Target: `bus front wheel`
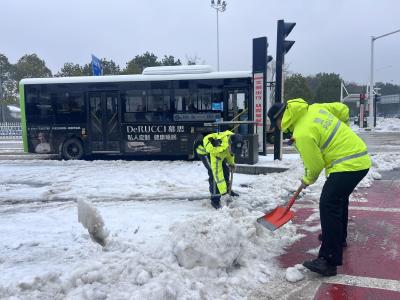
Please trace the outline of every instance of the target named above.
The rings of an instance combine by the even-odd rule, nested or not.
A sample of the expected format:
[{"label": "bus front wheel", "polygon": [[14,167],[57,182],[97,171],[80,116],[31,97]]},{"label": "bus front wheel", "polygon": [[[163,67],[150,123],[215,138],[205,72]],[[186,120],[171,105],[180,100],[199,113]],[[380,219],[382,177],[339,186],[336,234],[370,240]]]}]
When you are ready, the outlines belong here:
[{"label": "bus front wheel", "polygon": [[82,142],[75,138],[71,138],[64,142],[62,149],[62,157],[67,160],[78,160],[82,158],[84,154],[84,152]]}]

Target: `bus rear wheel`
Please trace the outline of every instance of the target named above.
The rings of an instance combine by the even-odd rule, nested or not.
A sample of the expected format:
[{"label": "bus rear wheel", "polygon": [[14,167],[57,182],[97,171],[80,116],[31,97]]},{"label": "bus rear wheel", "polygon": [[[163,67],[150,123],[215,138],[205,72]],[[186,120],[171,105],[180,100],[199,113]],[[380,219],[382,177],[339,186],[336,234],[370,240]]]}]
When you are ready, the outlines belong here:
[{"label": "bus rear wheel", "polygon": [[79,159],[83,158],[84,152],[82,142],[75,138],[71,138],[64,142],[63,146],[62,147],[62,157],[67,160],[79,160]]}]

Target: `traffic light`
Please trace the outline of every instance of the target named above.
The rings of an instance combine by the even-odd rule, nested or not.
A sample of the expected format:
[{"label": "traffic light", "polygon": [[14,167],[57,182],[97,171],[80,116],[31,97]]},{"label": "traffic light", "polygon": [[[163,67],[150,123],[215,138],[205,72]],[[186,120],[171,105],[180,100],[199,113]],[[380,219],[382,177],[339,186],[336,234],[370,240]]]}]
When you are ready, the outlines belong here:
[{"label": "traffic light", "polygon": [[296,23],[285,23],[284,20],[278,20],[277,37],[277,54],[282,55],[286,54],[291,48],[295,42],[296,41],[290,41],[284,39],[290,34],[290,33],[293,29],[295,27]]},{"label": "traffic light", "polygon": [[[277,27],[277,41],[276,64],[276,73],[275,96],[275,103],[282,103],[283,93],[283,72],[284,58],[285,54],[289,51],[295,42],[296,41],[285,40],[297,23],[285,23],[284,20],[278,20]],[[274,159],[282,159],[282,134],[279,130],[275,129],[274,150]]]},{"label": "traffic light", "polygon": [[275,99],[275,103],[282,103],[282,94],[283,84],[282,80],[283,76],[282,71],[283,71],[284,59],[285,54],[289,52],[295,41],[285,40],[285,39],[290,33],[293,29],[297,23],[285,23],[284,20],[278,20],[277,29],[277,41],[276,64],[276,76]]}]

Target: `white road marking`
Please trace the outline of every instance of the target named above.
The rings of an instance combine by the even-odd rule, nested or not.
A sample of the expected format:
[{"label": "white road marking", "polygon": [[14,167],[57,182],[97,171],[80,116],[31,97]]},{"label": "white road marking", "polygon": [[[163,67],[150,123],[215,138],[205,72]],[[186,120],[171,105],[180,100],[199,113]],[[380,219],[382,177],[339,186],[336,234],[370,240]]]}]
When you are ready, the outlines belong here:
[{"label": "white road marking", "polygon": [[355,286],[359,287],[372,288],[388,290],[400,292],[400,280],[396,280],[384,279],[369,277],[356,276],[340,274],[334,277],[324,278],[322,282],[333,284],[340,284],[350,286]]},{"label": "white road marking", "polygon": [[400,212],[400,208],[387,208],[369,207],[364,207],[350,206],[349,209],[352,210],[359,210],[368,211],[385,212],[393,212],[398,213]]},{"label": "white road marking", "polygon": [[[391,212],[398,213],[400,212],[400,208],[383,208],[373,207],[355,206],[351,206],[350,204],[349,209],[350,210],[361,210],[366,211],[385,212]],[[310,208],[313,209],[318,210],[318,206],[310,205],[302,205],[300,204],[296,206],[295,210],[306,208]]]}]

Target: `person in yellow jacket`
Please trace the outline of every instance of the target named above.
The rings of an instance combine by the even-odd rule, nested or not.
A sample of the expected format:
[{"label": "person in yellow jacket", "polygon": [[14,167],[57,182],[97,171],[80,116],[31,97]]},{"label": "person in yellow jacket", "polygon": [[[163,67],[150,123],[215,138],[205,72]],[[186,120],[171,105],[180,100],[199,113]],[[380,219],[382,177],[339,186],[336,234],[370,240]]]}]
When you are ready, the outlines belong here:
[{"label": "person in yellow jacket", "polygon": [[[220,133],[212,133],[205,136],[202,142],[195,143],[195,149],[197,154],[208,171],[209,179],[209,190],[211,194],[211,205],[216,209],[220,208],[221,206],[220,202],[221,196],[226,195],[229,184],[229,169],[235,167],[235,154],[239,153],[243,145],[243,137],[228,130]],[[239,195],[231,190],[231,196],[237,196]]]},{"label": "person in yellow jacket", "polygon": [[371,165],[371,160],[365,144],[349,126],[349,110],[347,106],[341,103],[318,103],[310,105],[301,98],[289,100],[286,104],[276,103],[268,110],[268,115],[271,120],[281,131],[292,133],[292,140],[302,159],[305,171],[301,183],[303,188],[314,183],[324,168],[327,179],[321,192],[319,208],[322,233],[320,237],[322,242],[317,259],[302,263],[305,267],[324,276],[333,276],[337,274],[337,266],[342,265],[343,247],[346,247],[349,197],[357,185],[366,175]]}]

